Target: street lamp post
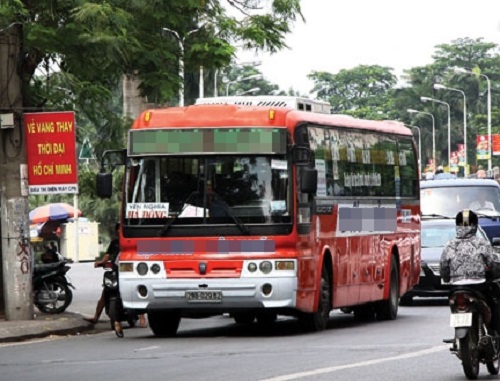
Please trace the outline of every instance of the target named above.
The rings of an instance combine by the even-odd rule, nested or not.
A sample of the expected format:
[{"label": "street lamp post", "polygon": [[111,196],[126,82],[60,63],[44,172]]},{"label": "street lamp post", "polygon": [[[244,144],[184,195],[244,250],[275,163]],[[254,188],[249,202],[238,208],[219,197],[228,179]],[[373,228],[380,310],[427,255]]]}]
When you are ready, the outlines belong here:
[{"label": "street lamp post", "polygon": [[463,68],[455,67],[454,69],[455,73],[464,74],[468,74],[477,75],[481,76],[485,78],[487,82],[487,117],[488,139],[488,151],[489,155],[488,162],[488,170],[491,171],[492,167],[492,142],[491,119],[491,83],[489,78],[487,75],[480,73],[474,73],[473,71],[469,71]]},{"label": "street lamp post", "polygon": [[250,80],[255,79],[253,80],[258,80],[263,78],[263,75],[261,74],[254,74],[246,77],[238,77],[236,80],[227,82],[226,87],[226,96],[230,95],[229,94],[229,88],[231,84],[236,83],[243,81]]},{"label": "street lamp post", "polygon": [[434,165],[435,166],[436,166],[435,149],[435,120],[433,114],[426,112],[416,110],[412,109],[408,109],[407,112],[410,113],[416,113],[425,114],[431,116],[432,120],[432,135],[433,139],[432,150],[432,157]]},{"label": "street lamp post", "polygon": [[241,92],[237,92],[236,96],[237,95],[239,96],[251,93],[253,93],[257,92],[261,90],[259,87],[256,87],[252,88],[248,90]]},{"label": "street lamp post", "polygon": [[179,106],[182,107],[184,106],[184,43],[186,38],[190,35],[200,30],[205,25],[203,25],[198,28],[188,31],[185,36],[181,38],[178,32],[174,30],[164,27],[162,29],[167,32],[171,33],[177,39],[179,47],[179,60],[178,64],[179,68],[178,74],[180,79],[179,93]]},{"label": "street lamp post", "polygon": [[420,97],[421,101],[424,102],[430,101],[433,102],[445,105],[447,106],[447,114],[448,120],[447,118],[448,126],[448,167],[450,171],[451,169],[451,130],[450,105],[446,102],[432,98],[426,97]]},{"label": "street lamp post", "polygon": [[421,132],[420,127],[413,125],[405,125],[408,126],[408,127],[417,129],[418,135],[418,146],[419,150],[418,155],[419,173],[420,175],[421,173]]},{"label": "street lamp post", "polygon": [[466,171],[467,165],[467,121],[466,100],[465,92],[459,89],[447,87],[443,85],[439,84],[434,84],[434,89],[439,90],[447,90],[459,92],[461,93],[464,99],[463,106],[463,113],[464,135],[464,171]]},{"label": "street lamp post", "polygon": [[[251,66],[255,67],[256,66],[260,66],[262,63],[262,61],[245,61],[247,62],[243,62],[234,64],[234,66],[241,67],[247,66]],[[214,81],[214,97],[218,97],[218,91],[217,87],[218,87],[217,83],[218,69],[215,70]]]}]

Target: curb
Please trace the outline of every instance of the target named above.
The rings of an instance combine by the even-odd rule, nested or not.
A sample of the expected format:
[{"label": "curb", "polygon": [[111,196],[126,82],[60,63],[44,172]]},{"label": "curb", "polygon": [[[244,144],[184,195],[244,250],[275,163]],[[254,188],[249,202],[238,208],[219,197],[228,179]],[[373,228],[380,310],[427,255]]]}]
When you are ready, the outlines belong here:
[{"label": "curb", "polygon": [[[95,325],[85,322],[82,315],[73,313],[64,313],[56,315],[37,314],[33,320],[8,321],[0,320],[0,343],[7,343],[18,342],[38,338],[43,338],[55,335],[55,336],[72,335],[88,332],[100,333],[106,330],[100,329]],[[109,327],[108,323],[106,326]]]}]

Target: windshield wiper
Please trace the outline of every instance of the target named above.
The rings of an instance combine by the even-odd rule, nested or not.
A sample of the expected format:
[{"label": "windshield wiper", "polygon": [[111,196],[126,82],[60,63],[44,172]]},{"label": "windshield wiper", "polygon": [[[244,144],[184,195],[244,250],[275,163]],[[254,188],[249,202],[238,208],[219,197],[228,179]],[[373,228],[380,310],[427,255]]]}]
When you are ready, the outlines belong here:
[{"label": "windshield wiper", "polygon": [[[222,207],[226,213],[230,216],[235,223],[238,228],[246,235],[250,234],[250,231],[246,225],[236,216],[232,210],[222,199],[217,193],[211,192],[214,199],[218,201],[217,205]],[[168,220],[158,233],[158,236],[163,236],[168,230],[171,225],[175,222],[190,203],[195,197],[199,196],[200,192],[198,191],[193,191],[183,202],[183,207],[181,211],[174,217]]]},{"label": "windshield wiper", "polygon": [[213,191],[211,193],[214,199],[218,201],[217,205],[220,205],[233,220],[238,228],[246,235],[250,234],[250,232],[247,226],[240,220],[238,216],[235,215],[233,211],[222,199],[218,194]]},{"label": "windshield wiper", "polygon": [[183,206],[181,211],[174,217],[168,220],[165,224],[160,230],[158,234],[158,236],[162,236],[167,232],[169,228],[173,223],[182,213],[190,203],[191,201],[194,197],[199,195],[199,191],[195,190],[196,191],[191,192],[188,196],[183,202]]}]

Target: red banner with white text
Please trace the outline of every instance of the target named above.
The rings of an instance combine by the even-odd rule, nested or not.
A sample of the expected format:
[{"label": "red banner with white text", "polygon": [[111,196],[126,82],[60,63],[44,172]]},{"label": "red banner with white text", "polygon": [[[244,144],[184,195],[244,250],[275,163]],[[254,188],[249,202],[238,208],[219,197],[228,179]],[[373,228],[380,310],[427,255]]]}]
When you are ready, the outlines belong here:
[{"label": "red banner with white text", "polygon": [[78,174],[76,148],[76,135],[75,116],[74,112],[44,112],[42,113],[25,113],[24,118],[28,168],[28,185],[30,194],[78,194]]}]

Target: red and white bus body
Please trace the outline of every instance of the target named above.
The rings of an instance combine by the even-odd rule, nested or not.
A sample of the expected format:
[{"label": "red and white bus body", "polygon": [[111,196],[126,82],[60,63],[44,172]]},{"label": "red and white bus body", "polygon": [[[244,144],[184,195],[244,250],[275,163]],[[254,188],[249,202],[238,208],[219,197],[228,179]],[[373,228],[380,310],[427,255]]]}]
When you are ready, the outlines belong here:
[{"label": "red and white bus body", "polygon": [[[283,108],[224,105],[196,105],[183,108],[171,108],[145,111],[134,123],[129,136],[123,200],[120,265],[120,288],[125,308],[148,312],[151,327],[156,335],[175,334],[181,317],[197,317],[228,313],[239,322],[251,322],[255,317],[263,322],[273,320],[277,314],[297,316],[307,329],[324,330],[330,309],[344,308],[364,316],[376,316],[382,319],[395,319],[398,299],[418,282],[420,270],[420,219],[417,158],[411,132],[404,125],[395,122],[361,120],[345,116],[320,114]],[[310,148],[309,167],[317,171],[317,186],[314,193],[302,193],[303,161],[300,166],[292,156],[296,147]],[[220,199],[225,205],[208,209]]]}]

